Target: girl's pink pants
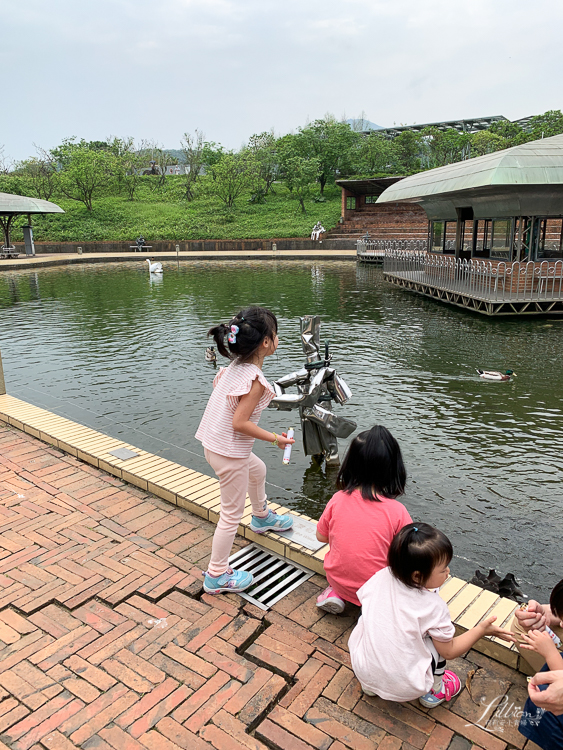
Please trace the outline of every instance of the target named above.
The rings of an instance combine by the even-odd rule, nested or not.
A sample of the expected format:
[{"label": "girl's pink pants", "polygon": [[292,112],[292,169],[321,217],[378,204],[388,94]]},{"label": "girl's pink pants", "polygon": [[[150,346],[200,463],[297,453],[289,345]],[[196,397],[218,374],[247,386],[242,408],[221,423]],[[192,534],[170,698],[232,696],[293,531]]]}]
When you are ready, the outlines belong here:
[{"label": "girl's pink pants", "polygon": [[266,464],[252,452],[248,459],[227,457],[204,449],[205,458],[219,478],[221,498],[220,518],[213,537],[211,558],[208,567],[208,573],[214,577],[222,575],[228,568],[228,559],[239,524],[243,515],[247,492],[252,505],[252,514],[263,518],[268,515],[267,503],[265,490]]}]

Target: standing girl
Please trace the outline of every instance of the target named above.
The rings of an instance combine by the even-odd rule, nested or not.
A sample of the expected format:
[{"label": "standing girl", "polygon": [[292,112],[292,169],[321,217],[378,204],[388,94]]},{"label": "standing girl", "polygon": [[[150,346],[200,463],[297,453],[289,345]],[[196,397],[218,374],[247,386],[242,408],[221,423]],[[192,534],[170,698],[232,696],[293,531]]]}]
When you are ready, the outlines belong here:
[{"label": "standing girl", "polygon": [[453,555],[452,544],[443,533],[425,523],[410,523],[394,537],[389,550],[389,566],[379,571],[359,589],[358,596],[362,606],[362,615],[348,642],[353,670],[366,694],[377,695],[386,700],[404,702],[418,698],[423,707],[431,708],[451,699],[461,691],[461,679],[453,672],[445,669],[446,660],[463,655],[483,636],[492,635],[511,641],[516,640],[511,633],[494,625],[494,615],[463,634],[454,638],[455,630],[446,604],[437,591],[449,577],[449,564]]},{"label": "standing girl", "polygon": [[344,611],[346,600],[360,606],[356,591],[376,572],[386,566],[389,547],[394,536],[411,518],[405,507],[395,499],[404,493],[406,474],[399,444],[384,426],[375,426],[356,436],[351,443],[338,473],[336,486],[339,490],[328,503],[317,525],[317,537],[319,541],[330,543],[330,551],[325,555],[324,566],[329,586],[317,597],[317,607],[334,614]]},{"label": "standing girl", "polygon": [[254,439],[260,439],[282,449],[296,441],[261,428],[257,425],[262,412],[276,394],[261,371],[265,357],[273,354],[278,346],[277,319],[270,311],[259,307],[250,307],[241,311],[227,324],[221,324],[209,330],[208,335],[213,336],[220,354],[232,360],[229,366],[220,370],[213,382],[213,391],[195,436],[203,444],[205,457],[219,478],[221,497],[220,517],[213,539],[211,557],[204,581],[204,590],[209,593],[236,592],[244,590],[252,584],[253,576],[247,572],[234,570],[228,566],[228,559],[236,532],[244,511],[246,495],[250,496],[253,512],[250,528],[257,533],[289,530],[293,523],[291,516],[280,516],[268,509],[265,491],[266,466],[263,461],[252,453]]}]

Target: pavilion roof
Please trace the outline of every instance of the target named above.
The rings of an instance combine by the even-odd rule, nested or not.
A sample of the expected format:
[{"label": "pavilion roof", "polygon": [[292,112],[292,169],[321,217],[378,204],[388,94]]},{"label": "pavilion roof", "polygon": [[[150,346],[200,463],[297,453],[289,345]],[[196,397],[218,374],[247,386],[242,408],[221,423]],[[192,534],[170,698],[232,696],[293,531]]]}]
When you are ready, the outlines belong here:
[{"label": "pavilion roof", "polygon": [[398,176],[392,177],[356,179],[341,179],[335,180],[335,184],[357,194],[380,195],[387,187],[404,178]]},{"label": "pavilion roof", "polygon": [[0,215],[34,214],[49,213],[64,213],[64,210],[54,203],[41,199],[23,196],[4,193],[0,193]]},{"label": "pavilion roof", "polygon": [[468,191],[483,188],[505,186],[510,187],[542,185],[547,186],[563,185],[563,135],[557,135],[552,137],[534,141],[528,143],[419,173],[405,178],[387,188],[378,199],[378,202],[422,202]]}]

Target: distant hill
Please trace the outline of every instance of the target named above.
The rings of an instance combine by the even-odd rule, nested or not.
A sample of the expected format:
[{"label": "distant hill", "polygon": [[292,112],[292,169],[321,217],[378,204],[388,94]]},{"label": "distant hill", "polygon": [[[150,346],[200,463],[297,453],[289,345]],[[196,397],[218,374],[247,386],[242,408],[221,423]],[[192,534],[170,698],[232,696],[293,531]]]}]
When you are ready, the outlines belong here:
[{"label": "distant hill", "polygon": [[378,125],[368,120],[360,118],[351,118],[344,121],[354,130],[362,131],[373,130],[378,130],[383,129],[383,126]]},{"label": "distant hill", "polygon": [[164,149],[165,151],[178,161],[179,164],[183,164],[185,161],[185,157],[183,151],[182,151],[178,149]]}]

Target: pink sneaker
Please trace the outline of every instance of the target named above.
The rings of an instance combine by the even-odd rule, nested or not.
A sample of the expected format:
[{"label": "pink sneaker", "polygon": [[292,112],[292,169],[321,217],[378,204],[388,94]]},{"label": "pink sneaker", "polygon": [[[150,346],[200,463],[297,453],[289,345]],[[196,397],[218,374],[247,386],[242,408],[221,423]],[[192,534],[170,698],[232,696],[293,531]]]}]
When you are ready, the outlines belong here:
[{"label": "pink sneaker", "polygon": [[439,705],[445,701],[449,701],[461,692],[462,686],[459,677],[453,672],[446,669],[442,681],[442,690],[438,692],[431,691],[418,699],[420,703],[427,708],[432,708]]},{"label": "pink sneaker", "polygon": [[343,612],[346,603],[342,598],[338,596],[330,585],[317,597],[316,604],[317,607],[332,614],[339,614]]}]

